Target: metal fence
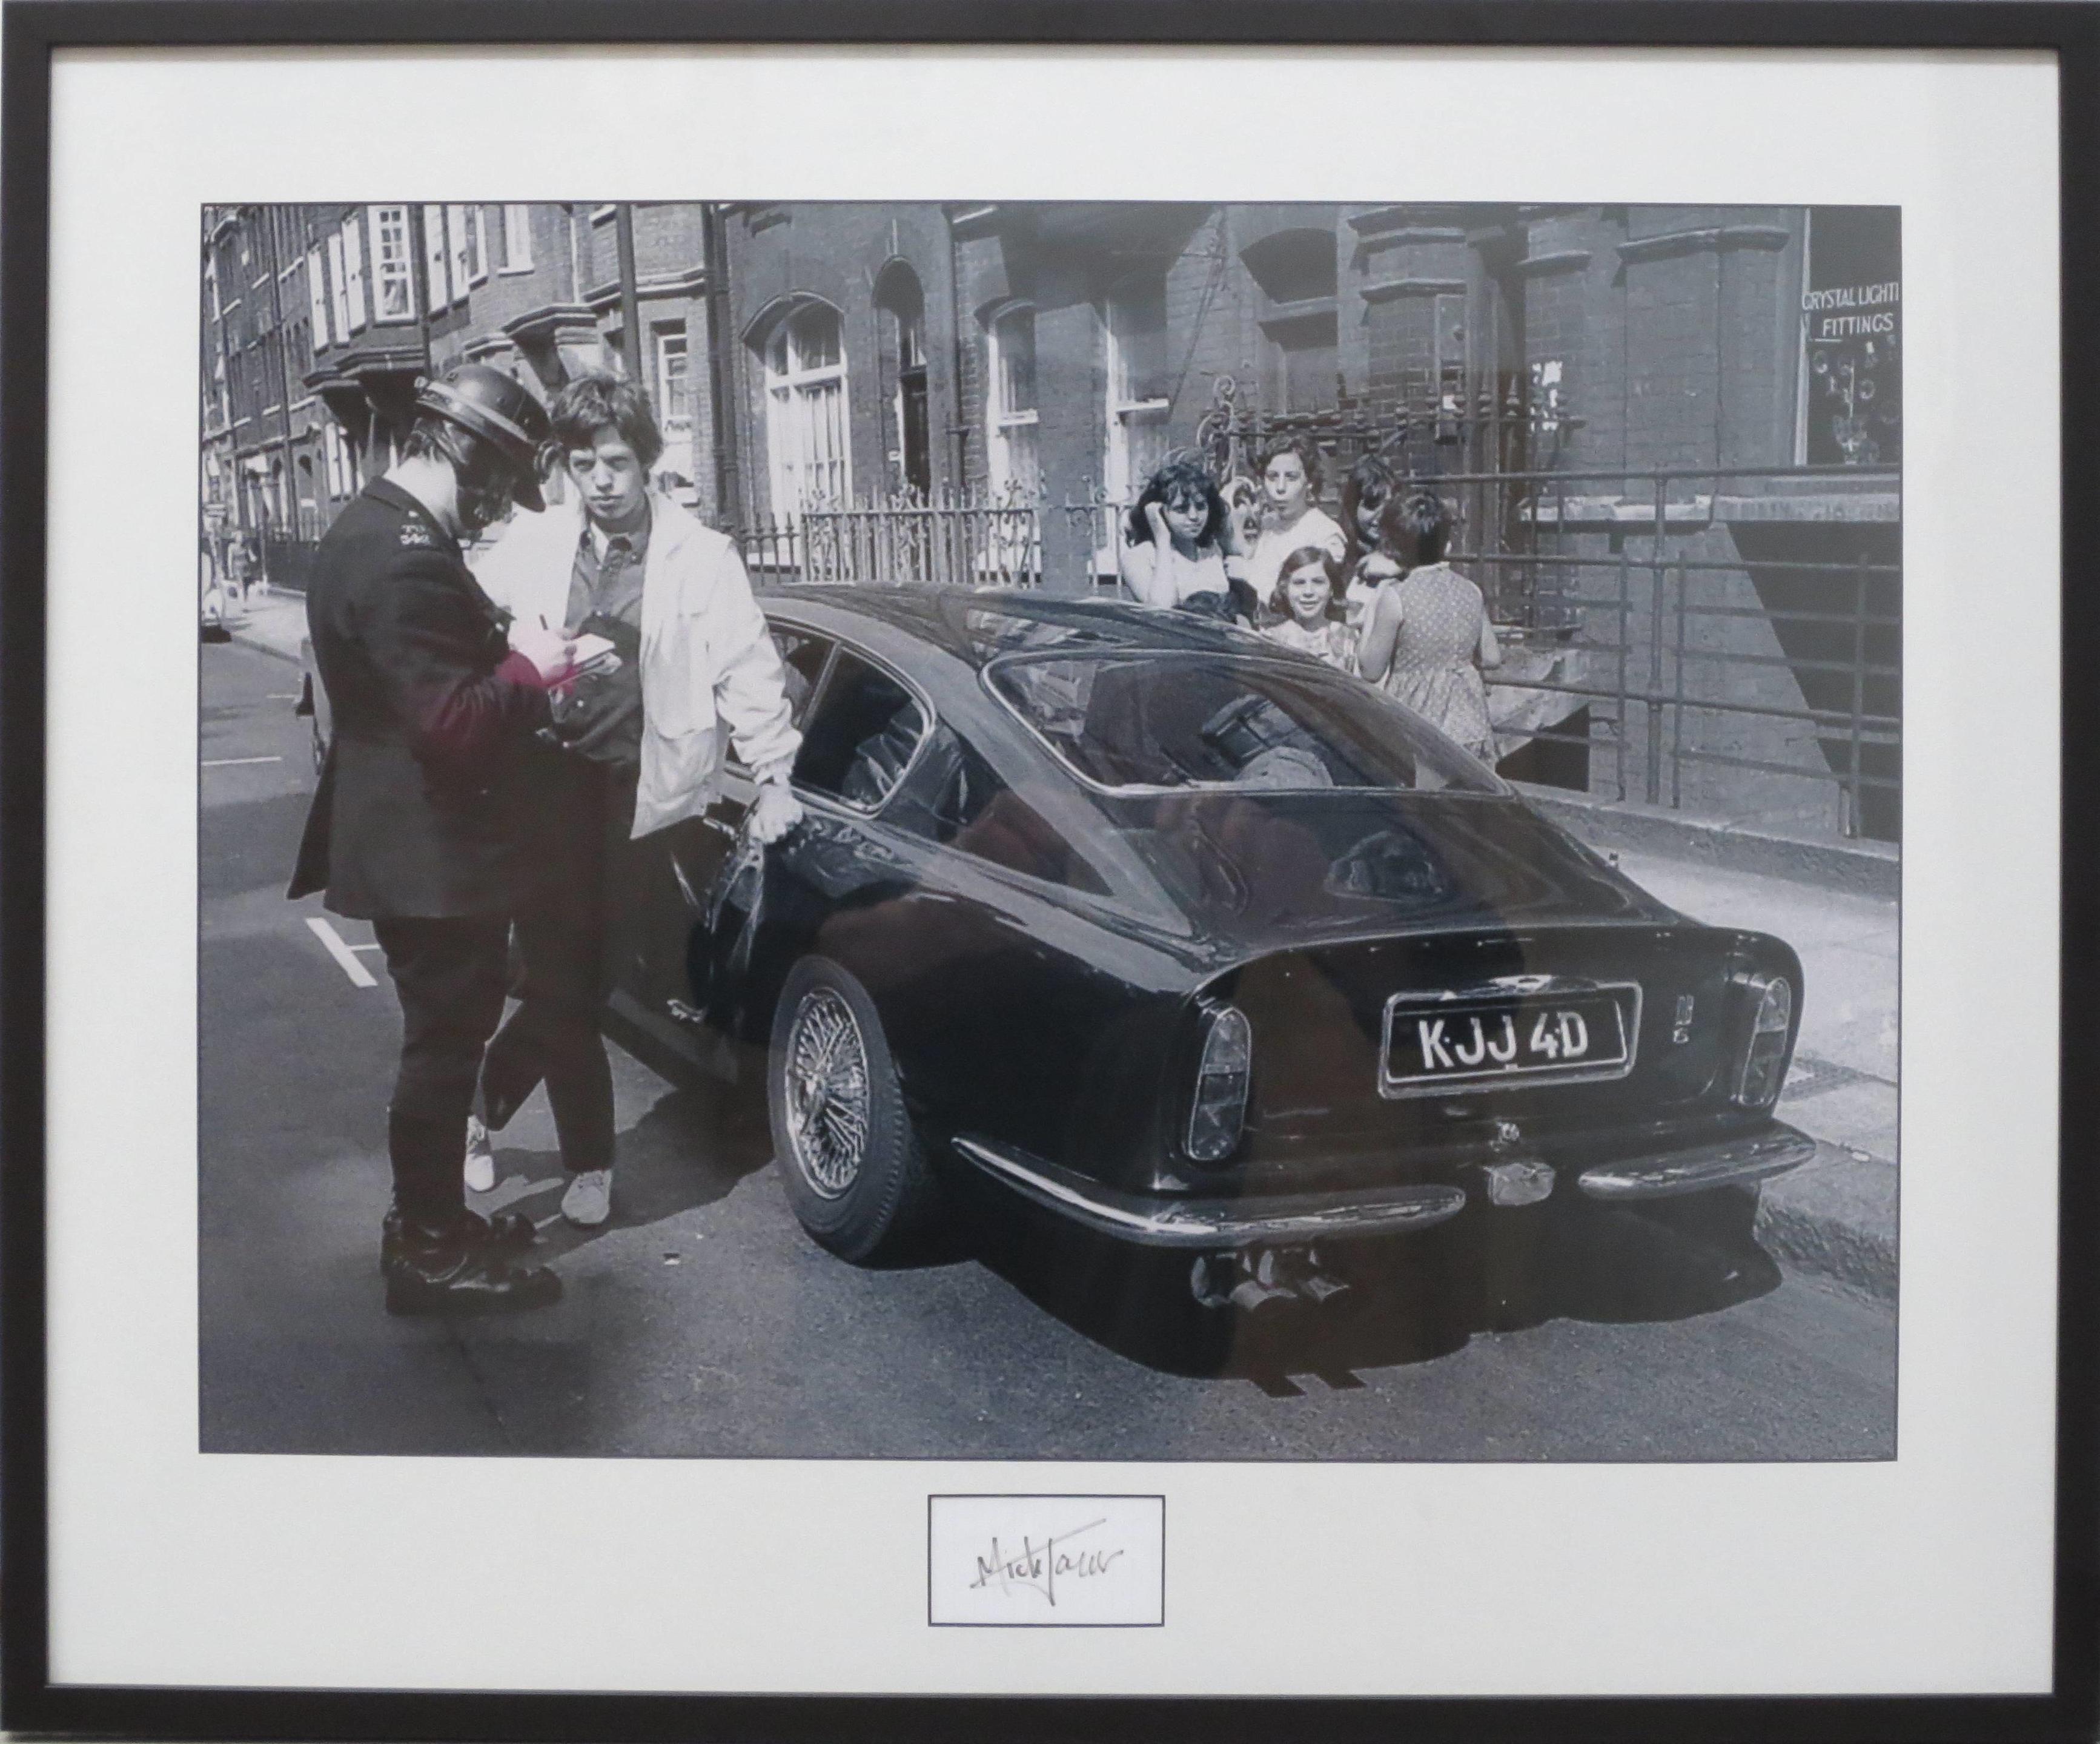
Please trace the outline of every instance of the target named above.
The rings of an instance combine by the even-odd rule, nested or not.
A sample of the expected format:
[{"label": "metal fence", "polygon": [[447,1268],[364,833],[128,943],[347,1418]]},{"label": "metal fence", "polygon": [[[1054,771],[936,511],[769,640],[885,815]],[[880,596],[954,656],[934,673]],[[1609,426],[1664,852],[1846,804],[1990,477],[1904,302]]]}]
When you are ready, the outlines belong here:
[{"label": "metal fence", "polygon": [[1043,581],[1043,502],[1017,493],[997,497],[928,501],[907,497],[881,504],[807,509],[794,522],[762,522],[738,531],[738,543],[754,579],[801,582],[984,587],[1039,587]]},{"label": "metal fence", "polygon": [[1514,474],[1529,468],[1548,471],[1558,464],[1564,445],[1586,422],[1563,399],[1558,384],[1537,381],[1528,372],[1505,372],[1492,381],[1415,370],[1383,394],[1339,397],[1333,405],[1315,410],[1276,411],[1242,399],[1234,378],[1222,376],[1213,385],[1212,400],[1196,429],[1195,447],[1215,479],[1255,476],[1268,443],[1287,436],[1315,446],[1336,478],[1362,458],[1376,456],[1396,473],[1410,476]]},{"label": "metal fence", "polygon": [[303,593],[306,590],[320,540],[268,536],[262,540],[262,573],[274,590]]},{"label": "metal fence", "polygon": [[[1735,769],[1749,783],[1798,779],[1829,791],[1837,832],[1894,839],[1900,829],[1899,475],[1847,467],[1626,472],[1493,469],[1423,474],[1454,511],[1450,561],[1481,585],[1494,621],[1533,657],[1487,680],[1498,690],[1531,693],[1523,739],[1565,749],[1573,767],[1541,777],[1669,808],[1715,800],[1710,771]],[[1070,592],[1112,587],[1123,504],[1101,499],[1057,503],[1011,494],[1000,500],[900,501],[805,513],[795,524],[759,524],[738,535],[747,563],[758,580],[1048,588]],[[1054,515],[1065,517],[1066,573],[1045,574],[1043,528]]]},{"label": "metal fence", "polygon": [[[1591,788],[1674,808],[1683,803],[1691,771],[1719,768],[1824,784],[1833,791],[1838,833],[1895,839],[1899,832],[1901,735],[1899,475],[1843,466],[1694,472],[1449,474],[1437,486],[1459,509],[1450,561],[1479,580],[1497,622],[1565,650],[1559,676],[1488,677],[1491,687],[1556,693],[1568,699],[1569,716],[1529,736],[1580,747],[1591,762]],[[1813,754],[1786,758],[1753,754],[1758,723],[1787,729]],[[1595,780],[1600,755],[1609,779]]]}]

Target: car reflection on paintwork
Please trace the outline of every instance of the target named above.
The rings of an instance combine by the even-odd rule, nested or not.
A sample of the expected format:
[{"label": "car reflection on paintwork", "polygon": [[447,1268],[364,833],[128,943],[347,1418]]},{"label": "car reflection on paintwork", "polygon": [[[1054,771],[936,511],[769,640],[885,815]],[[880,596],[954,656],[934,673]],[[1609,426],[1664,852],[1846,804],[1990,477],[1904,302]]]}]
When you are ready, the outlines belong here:
[{"label": "car reflection on paintwork", "polygon": [[1548,1200],[1617,1202],[1748,1191],[1814,1149],[1771,1114],[1800,1020],[1801,965],[1779,939],[1698,923],[1665,907],[1559,829],[1417,716],[1343,674],[1184,614],[1011,593],[809,588],[765,599],[805,738],[793,776],[808,818],[786,841],[761,849],[742,830],[751,783],[736,769],[708,813],[640,843],[624,904],[615,1014],[643,1041],[699,1067],[734,1058],[721,1036],[764,1045],[776,1160],[793,1211],[814,1239],[851,1262],[879,1264],[915,1250],[942,1224],[1020,1205],[1115,1242],[1179,1254],[1197,1303],[1321,1302],[1340,1288],[1334,1257],[1393,1251],[1379,1240]]}]

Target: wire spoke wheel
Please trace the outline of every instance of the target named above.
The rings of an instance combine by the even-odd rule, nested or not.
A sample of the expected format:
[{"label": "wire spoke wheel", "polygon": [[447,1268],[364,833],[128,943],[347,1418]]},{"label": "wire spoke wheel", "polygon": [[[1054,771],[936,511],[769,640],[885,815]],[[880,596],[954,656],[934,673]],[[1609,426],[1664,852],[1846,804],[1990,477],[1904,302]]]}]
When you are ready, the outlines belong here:
[{"label": "wire spoke wheel", "polygon": [[906,1105],[900,1077],[876,1003],[849,968],[814,953],[799,959],[788,975],[774,1010],[766,1071],[768,1111],[778,1172],[791,1208],[805,1231],[820,1244],[855,1265],[885,1265],[907,1261],[922,1252],[940,1220],[939,1192]]},{"label": "wire spoke wheel", "polygon": [[786,1066],[786,1121],[788,1147],[794,1165],[812,1189],[825,1200],[837,1200],[850,1190],[859,1176],[868,1149],[871,1089],[866,1043],[853,1011],[835,990],[820,984],[807,992],[796,1006],[789,1037]]}]

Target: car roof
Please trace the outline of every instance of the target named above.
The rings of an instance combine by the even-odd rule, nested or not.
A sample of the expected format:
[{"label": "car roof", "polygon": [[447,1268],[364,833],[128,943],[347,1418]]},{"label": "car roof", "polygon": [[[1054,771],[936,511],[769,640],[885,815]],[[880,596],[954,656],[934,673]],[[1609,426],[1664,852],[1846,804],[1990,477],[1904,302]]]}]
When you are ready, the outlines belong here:
[{"label": "car roof", "polygon": [[772,614],[822,632],[850,637],[877,654],[902,661],[937,649],[975,672],[999,656],[1022,652],[1180,651],[1246,654],[1278,651],[1266,640],[1189,613],[1144,607],[1112,599],[1051,596],[1031,592],[946,587],[791,585],[761,593],[761,603]]}]

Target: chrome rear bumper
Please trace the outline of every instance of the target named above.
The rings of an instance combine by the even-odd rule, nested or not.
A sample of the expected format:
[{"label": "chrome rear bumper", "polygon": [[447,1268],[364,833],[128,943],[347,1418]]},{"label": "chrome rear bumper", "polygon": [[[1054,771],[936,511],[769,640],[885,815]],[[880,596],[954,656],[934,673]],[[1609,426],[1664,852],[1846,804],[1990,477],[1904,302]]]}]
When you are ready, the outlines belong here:
[{"label": "chrome rear bumper", "polygon": [[[1136,1194],[1109,1186],[1053,1163],[988,1141],[964,1137],[953,1140],[955,1152],[986,1174],[1039,1205],[1100,1234],[1145,1246],[1208,1250],[1308,1243],[1319,1240],[1425,1229],[1455,1216],[1467,1205],[1467,1191],[1458,1186],[1427,1183],[1370,1187],[1302,1195],[1202,1198]],[[1776,1124],[1754,1135],[1614,1160],[1578,1170],[1561,1168],[1585,1196],[1609,1203],[1676,1196],[1769,1178],[1800,1165],[1815,1155],[1815,1141],[1789,1127]]]},{"label": "chrome rear bumper", "polygon": [[1644,1156],[1622,1159],[1582,1170],[1576,1180],[1582,1193],[1605,1201],[1624,1201],[1678,1196],[1730,1183],[1761,1180],[1795,1168],[1814,1156],[1816,1141],[1789,1126],[1776,1124],[1755,1135]]},{"label": "chrome rear bumper", "polygon": [[1465,1206],[1467,1194],[1459,1187],[1421,1184],[1299,1196],[1202,1199],[1132,1194],[1105,1185],[1054,1164],[980,1140],[957,1138],[955,1152],[986,1174],[1046,1209],[1101,1234],[1145,1246],[1206,1250],[1308,1243],[1325,1238],[1371,1235],[1427,1227],[1454,1216]]}]

